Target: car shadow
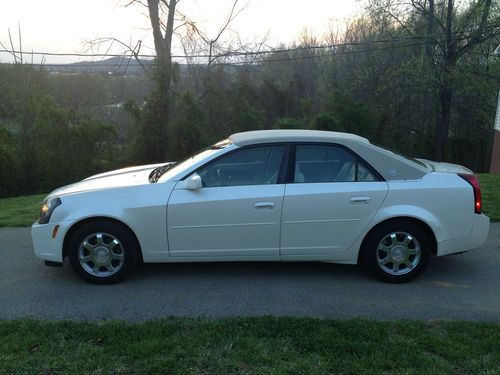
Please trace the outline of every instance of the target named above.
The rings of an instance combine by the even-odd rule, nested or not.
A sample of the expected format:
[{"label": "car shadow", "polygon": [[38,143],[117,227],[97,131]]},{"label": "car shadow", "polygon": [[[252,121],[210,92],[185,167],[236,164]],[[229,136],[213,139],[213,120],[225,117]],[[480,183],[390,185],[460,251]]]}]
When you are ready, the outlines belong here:
[{"label": "car shadow", "polygon": [[214,279],[255,278],[264,279],[275,278],[314,278],[318,279],[327,278],[340,278],[344,280],[366,279],[368,277],[361,268],[354,265],[350,265],[316,262],[207,262],[203,263],[156,263],[140,264],[134,271],[129,280],[145,281],[154,279],[189,278],[194,275],[198,278]]},{"label": "car shadow", "polygon": [[[377,281],[359,266],[320,262],[210,262],[194,263],[158,263],[138,264],[131,274],[120,283],[135,283],[142,284],[175,282],[184,284],[194,281],[204,283],[235,282],[239,283],[270,282],[305,281],[303,282],[350,284],[368,285]],[[411,283],[457,282],[477,278],[482,269],[478,262],[470,262],[470,255],[467,253],[443,257],[432,257],[426,270]],[[85,283],[74,274],[67,259],[59,273],[53,269],[41,266],[44,275],[55,283],[63,282],[67,285]],[[56,273],[59,277],[53,277]]]}]

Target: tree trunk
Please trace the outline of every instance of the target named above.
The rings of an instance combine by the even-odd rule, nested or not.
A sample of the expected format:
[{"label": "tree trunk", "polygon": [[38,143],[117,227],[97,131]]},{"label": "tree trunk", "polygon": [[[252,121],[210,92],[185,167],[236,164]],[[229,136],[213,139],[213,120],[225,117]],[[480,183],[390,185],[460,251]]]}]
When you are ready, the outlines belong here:
[{"label": "tree trunk", "polygon": [[162,34],[162,28],[159,13],[159,0],[148,0],[148,8],[152,27],[156,53],[157,54],[158,74],[157,81],[158,87],[167,97],[170,93],[170,87],[172,79],[172,56],[171,51],[174,23],[175,10],[178,0],[170,0],[168,7],[167,23],[165,29],[165,35]]},{"label": "tree trunk", "polygon": [[448,78],[445,78],[445,82],[442,83],[439,90],[439,102],[438,124],[436,138],[435,153],[435,157],[434,155],[436,161],[441,161],[445,160],[446,156],[447,144],[449,132],[450,124],[451,105],[452,97],[452,92],[449,86]]},{"label": "tree trunk", "polygon": [[435,152],[434,156],[437,161],[443,161],[446,157],[447,146],[450,124],[452,93],[450,75],[451,69],[455,60],[455,49],[452,37],[452,24],[454,0],[448,0],[447,7],[445,34],[445,44],[443,50],[443,62],[440,86],[439,87],[439,109],[436,127],[436,139]]},{"label": "tree trunk", "polygon": [[166,147],[168,136],[168,131],[170,120],[171,94],[171,87],[173,76],[173,69],[171,48],[174,25],[175,10],[178,0],[170,0],[168,4],[162,1],[168,8],[167,23],[164,29],[163,28],[160,16],[160,0],[147,0],[148,7],[151,25],[153,30],[153,34],[156,53],[156,65],[153,73],[153,77],[155,84],[155,89],[148,99],[148,108],[142,127],[141,144],[139,148],[142,157],[149,162],[163,160],[168,157],[168,147]]},{"label": "tree trunk", "polygon": [[431,57],[433,52],[432,49],[434,42],[435,38],[434,33],[434,12],[435,14],[434,5],[434,0],[429,0],[429,12],[427,20],[427,31],[426,50],[427,58]]}]

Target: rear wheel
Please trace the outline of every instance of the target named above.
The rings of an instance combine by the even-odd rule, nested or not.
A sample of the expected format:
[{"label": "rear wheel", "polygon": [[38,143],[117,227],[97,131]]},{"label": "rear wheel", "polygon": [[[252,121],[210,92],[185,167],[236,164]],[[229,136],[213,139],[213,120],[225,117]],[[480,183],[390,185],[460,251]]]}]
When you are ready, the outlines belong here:
[{"label": "rear wheel", "polygon": [[366,269],[380,279],[387,282],[398,283],[407,282],[419,275],[426,267],[430,257],[431,251],[431,243],[429,237],[421,227],[411,222],[401,221],[397,222],[390,222],[381,225],[371,232],[365,241],[363,246],[361,259]]},{"label": "rear wheel", "polygon": [[85,224],[74,233],[69,242],[69,247],[68,256],[72,267],[77,274],[85,280],[97,284],[109,284],[117,282],[123,279],[131,270],[137,262],[138,247],[135,240],[128,230],[121,225],[105,221],[96,221]]}]

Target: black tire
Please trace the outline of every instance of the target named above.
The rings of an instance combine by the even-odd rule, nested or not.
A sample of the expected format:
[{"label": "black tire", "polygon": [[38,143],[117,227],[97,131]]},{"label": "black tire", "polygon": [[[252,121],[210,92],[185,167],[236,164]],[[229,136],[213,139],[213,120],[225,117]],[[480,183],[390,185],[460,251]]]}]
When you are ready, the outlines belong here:
[{"label": "black tire", "polygon": [[379,279],[385,282],[396,283],[402,283],[410,281],[420,274],[427,266],[431,253],[431,240],[425,231],[417,224],[407,221],[393,221],[381,224],[369,233],[363,244],[360,260],[365,269],[370,273]]},{"label": "black tire", "polygon": [[[69,240],[68,247],[68,255],[70,263],[75,272],[84,280],[96,284],[112,284],[121,281],[134,267],[138,260],[139,248],[136,240],[126,227],[119,224],[107,221],[93,221],[85,224],[76,231]],[[85,241],[86,246],[82,245]]]}]

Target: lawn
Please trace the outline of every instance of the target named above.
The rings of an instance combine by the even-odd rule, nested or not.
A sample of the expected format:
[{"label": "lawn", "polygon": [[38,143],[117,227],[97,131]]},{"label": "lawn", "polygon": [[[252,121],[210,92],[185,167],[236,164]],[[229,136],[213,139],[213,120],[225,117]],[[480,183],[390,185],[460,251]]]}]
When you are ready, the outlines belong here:
[{"label": "lawn", "polygon": [[[0,199],[0,227],[18,227],[29,226],[37,219],[38,215],[44,195],[33,195],[11,198],[4,198]],[[487,215],[494,221],[500,221],[500,174],[478,174],[482,188],[483,204],[483,208]]]},{"label": "lawn", "polygon": [[500,221],[500,174],[478,174],[480,182],[483,201],[483,209],[488,216],[494,221]]},{"label": "lawn", "polygon": [[0,199],[0,227],[20,227],[29,226],[36,221],[45,195],[39,195],[23,196],[11,198],[4,198]]},{"label": "lawn", "polygon": [[413,321],[383,322],[364,320],[335,321],[309,318],[260,317],[223,319],[216,320],[177,318],[133,324],[113,321],[96,323],[82,322],[49,322],[28,320],[0,322],[0,373],[25,374],[56,374],[60,373],[83,374],[136,374],[157,373],[180,374],[320,374],[334,373],[351,374],[369,373],[444,374],[500,374],[500,325],[493,323],[463,322],[417,322]]}]

